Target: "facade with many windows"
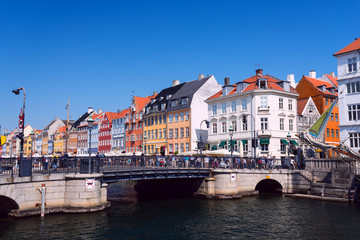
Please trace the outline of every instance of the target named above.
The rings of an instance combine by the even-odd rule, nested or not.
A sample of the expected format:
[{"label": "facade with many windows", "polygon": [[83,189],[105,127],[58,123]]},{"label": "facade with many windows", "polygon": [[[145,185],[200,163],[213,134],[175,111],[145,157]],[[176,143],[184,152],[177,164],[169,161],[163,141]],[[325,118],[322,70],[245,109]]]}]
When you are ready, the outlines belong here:
[{"label": "facade with many windows", "polygon": [[[235,151],[243,150],[244,156],[253,157],[255,153],[254,146],[256,149],[256,156],[274,156],[278,158],[287,156],[286,148],[289,144],[286,137],[290,132],[291,136],[291,144],[297,145],[296,137],[297,123],[296,113],[297,105],[297,93],[290,85],[290,81],[282,81],[270,75],[263,75],[262,69],[257,69],[255,75],[251,77],[232,85],[229,84],[229,79],[225,78],[225,83],[222,90],[211,97],[207,100],[210,125],[209,138],[211,149],[228,148],[228,143],[230,138],[229,131],[230,126],[234,129],[233,138]],[[257,144],[253,141],[254,135],[257,140]]]},{"label": "facade with many windows", "polygon": [[[343,142],[358,153],[360,149],[360,73],[359,68],[360,62],[360,38],[356,38],[353,42],[334,54],[337,59],[337,67],[339,79],[338,78],[339,90],[339,107],[340,111],[339,116],[340,138]],[[328,133],[332,135],[332,132]]]},{"label": "facade with many windows", "polygon": [[126,114],[128,114],[129,110],[130,109],[125,109],[118,113],[118,116],[112,120],[112,125],[111,142],[111,146],[112,150],[123,152],[126,150],[125,147],[125,139],[126,135],[125,128]]}]

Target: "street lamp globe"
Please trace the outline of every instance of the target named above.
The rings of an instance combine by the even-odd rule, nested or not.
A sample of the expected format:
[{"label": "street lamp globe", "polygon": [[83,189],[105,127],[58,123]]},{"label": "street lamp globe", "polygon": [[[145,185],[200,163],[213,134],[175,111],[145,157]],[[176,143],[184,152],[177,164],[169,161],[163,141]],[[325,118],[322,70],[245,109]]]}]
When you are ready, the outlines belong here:
[{"label": "street lamp globe", "polygon": [[93,126],[94,120],[93,121],[92,116],[90,116],[87,121],[89,129],[90,128],[94,127]]},{"label": "street lamp globe", "polygon": [[233,126],[230,126],[229,128],[229,132],[230,136],[232,136],[234,132]]}]

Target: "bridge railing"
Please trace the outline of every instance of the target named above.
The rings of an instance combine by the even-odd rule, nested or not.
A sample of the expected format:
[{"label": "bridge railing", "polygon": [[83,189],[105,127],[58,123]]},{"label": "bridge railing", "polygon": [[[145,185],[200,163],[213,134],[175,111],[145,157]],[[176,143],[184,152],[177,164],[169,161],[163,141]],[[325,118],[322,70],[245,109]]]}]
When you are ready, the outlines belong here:
[{"label": "bridge railing", "polygon": [[[90,157],[35,157],[26,159],[24,160],[31,161],[31,173],[35,173],[50,174],[59,172],[66,173],[90,173],[119,170],[142,168],[158,168],[162,167],[171,168],[219,168],[248,169],[271,169],[292,168],[284,159],[269,159],[257,158],[257,159],[233,157],[206,157],[194,156],[190,157],[176,156],[121,156],[107,157],[93,156],[90,163]],[[19,171],[20,160],[16,158],[2,158],[0,161],[0,175],[18,175]]]}]

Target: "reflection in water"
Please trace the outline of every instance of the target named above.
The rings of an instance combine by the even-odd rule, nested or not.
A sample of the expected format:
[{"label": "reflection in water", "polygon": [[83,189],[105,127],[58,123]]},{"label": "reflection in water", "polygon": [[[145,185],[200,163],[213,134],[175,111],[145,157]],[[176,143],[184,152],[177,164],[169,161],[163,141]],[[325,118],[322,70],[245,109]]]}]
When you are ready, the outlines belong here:
[{"label": "reflection in water", "polygon": [[47,215],[43,221],[39,216],[19,219],[8,218],[0,219],[0,239],[7,239],[107,239],[272,239],[360,239],[359,231],[360,223],[359,211],[352,205],[337,203],[315,201],[286,198],[281,195],[271,195],[267,194],[234,200],[208,200],[187,198],[147,199],[138,199],[133,187],[123,184],[115,184],[109,190],[109,197],[113,202],[112,207],[102,212],[79,214],[59,214]]}]

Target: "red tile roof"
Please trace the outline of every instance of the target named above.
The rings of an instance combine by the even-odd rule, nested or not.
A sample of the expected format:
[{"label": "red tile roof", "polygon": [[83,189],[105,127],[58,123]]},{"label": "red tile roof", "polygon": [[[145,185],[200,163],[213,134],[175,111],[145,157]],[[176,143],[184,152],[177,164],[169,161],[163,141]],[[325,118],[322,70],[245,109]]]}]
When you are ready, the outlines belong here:
[{"label": "red tile roof", "polygon": [[152,96],[142,97],[140,97],[134,96],[134,100],[136,105],[136,107],[135,111],[137,112],[142,111],[142,110],[151,99],[157,97],[153,95]]},{"label": "red tile roof", "polygon": [[301,99],[297,100],[297,112],[300,116],[301,115],[309,99],[310,98],[303,98],[305,99]]},{"label": "red tile roof", "polygon": [[[281,91],[285,91],[282,87],[277,84],[282,81],[268,74],[267,75],[259,76],[260,75],[255,75],[244,80],[242,81],[249,84],[243,91],[244,92],[255,90],[259,88],[257,84],[257,79],[262,78],[268,79],[267,80],[267,85],[268,89],[278,90]],[[222,96],[222,90],[220,91],[209,98],[208,99],[208,100],[213,99],[215,99],[221,96]],[[234,94],[236,92],[237,86],[238,85],[234,84],[231,86],[234,87],[233,89],[228,95]],[[294,90],[291,86],[290,88],[291,92],[292,92],[296,93],[295,88]]]},{"label": "red tile roof", "polygon": [[[324,86],[328,89],[329,88],[333,88],[333,86],[328,82],[317,79],[311,78],[307,76],[305,76],[303,77],[313,85],[316,87],[322,86],[326,85]],[[324,92],[322,92],[330,95],[334,95],[336,96],[339,95],[335,92],[336,93],[332,93],[327,90]]]},{"label": "red tile roof", "polygon": [[357,39],[339,51],[332,55],[334,56],[345,53],[353,51],[358,50],[360,49],[360,38],[357,38]]},{"label": "red tile roof", "polygon": [[338,87],[338,81],[337,83],[338,77],[334,76],[336,77],[332,77],[331,75],[327,74],[324,75],[334,84]]}]

